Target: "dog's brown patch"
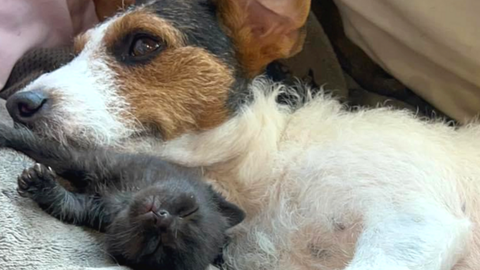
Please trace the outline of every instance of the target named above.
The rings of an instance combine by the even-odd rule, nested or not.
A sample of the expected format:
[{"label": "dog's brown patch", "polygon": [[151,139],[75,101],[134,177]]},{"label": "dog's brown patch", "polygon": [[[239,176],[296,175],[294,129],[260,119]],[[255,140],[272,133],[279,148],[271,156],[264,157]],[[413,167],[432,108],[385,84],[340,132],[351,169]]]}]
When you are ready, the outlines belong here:
[{"label": "dog's brown patch", "polygon": [[247,76],[253,77],[261,73],[268,64],[275,60],[290,57],[301,51],[305,38],[306,34],[303,28],[309,13],[310,5],[310,0],[215,0],[219,10],[219,16],[225,27],[230,37],[233,39],[236,46],[238,59],[246,71]]},{"label": "dog's brown patch", "polygon": [[145,8],[140,8],[135,11],[127,14],[114,22],[112,24],[107,30],[103,39],[106,47],[112,47],[120,38],[128,33],[141,30],[142,31],[148,32],[162,39],[169,47],[177,48],[185,45],[183,34],[170,24]]},{"label": "dog's brown patch", "polygon": [[134,116],[144,125],[158,129],[162,134],[164,139],[168,140],[186,132],[210,129],[226,121],[228,114],[226,106],[228,91],[234,80],[233,71],[216,57],[202,48],[184,45],[181,33],[166,21],[151,13],[146,10],[140,10],[124,16],[110,26],[104,38],[105,43],[111,45],[118,41],[121,36],[131,31],[147,31],[163,38],[167,46],[158,56],[147,64],[129,66],[116,62],[112,57],[111,67],[118,75],[117,80],[122,95],[126,97],[132,107]]},{"label": "dog's brown patch", "polygon": [[96,14],[99,20],[99,21],[103,21],[108,18],[114,15],[118,12],[124,10],[129,6],[134,4],[137,1],[133,0],[93,0],[95,6]]},{"label": "dog's brown patch", "polygon": [[74,52],[77,55],[81,53],[85,47],[85,46],[89,39],[88,34],[84,33],[84,34],[79,35],[76,37],[75,37],[73,46]]},{"label": "dog's brown patch", "polygon": [[160,129],[164,139],[168,140],[188,131],[210,129],[224,122],[227,118],[228,113],[225,105],[229,88],[233,81],[231,71],[213,56],[202,49],[193,47],[182,47],[184,48],[169,49],[164,52],[151,64],[127,69],[118,65],[114,67],[120,78],[125,78],[120,89],[134,109],[133,113],[140,122]]}]

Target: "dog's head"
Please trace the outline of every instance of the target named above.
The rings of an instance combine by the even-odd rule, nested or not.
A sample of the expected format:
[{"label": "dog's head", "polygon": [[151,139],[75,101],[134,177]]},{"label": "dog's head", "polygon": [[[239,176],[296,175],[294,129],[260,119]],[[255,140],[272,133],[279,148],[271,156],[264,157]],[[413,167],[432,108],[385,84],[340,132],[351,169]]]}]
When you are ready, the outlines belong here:
[{"label": "dog's head", "polygon": [[[61,139],[69,139],[113,146],[126,139],[136,136],[153,136],[168,140],[184,133],[210,129],[226,121],[245,97],[249,80],[262,72],[266,65],[277,59],[289,57],[301,50],[304,38],[303,27],[309,12],[310,0],[159,0],[155,1],[113,0],[96,0],[98,16],[109,17],[95,28],[76,38],[75,45],[76,56],[70,63],[35,80],[24,89],[9,98],[7,108],[16,122],[26,125],[37,132]],[[122,4],[133,4],[119,13],[114,15]]]}]

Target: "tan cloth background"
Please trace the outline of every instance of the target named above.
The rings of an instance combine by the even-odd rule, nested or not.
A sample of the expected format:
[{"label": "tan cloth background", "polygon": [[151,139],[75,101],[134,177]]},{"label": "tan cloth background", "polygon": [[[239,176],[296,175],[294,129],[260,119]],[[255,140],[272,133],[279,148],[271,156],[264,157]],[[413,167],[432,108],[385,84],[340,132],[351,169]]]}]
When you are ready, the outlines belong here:
[{"label": "tan cloth background", "polygon": [[480,112],[480,1],[474,0],[335,0],[341,14],[347,36],[360,47],[376,62],[383,68],[426,100],[439,109],[463,124]]}]

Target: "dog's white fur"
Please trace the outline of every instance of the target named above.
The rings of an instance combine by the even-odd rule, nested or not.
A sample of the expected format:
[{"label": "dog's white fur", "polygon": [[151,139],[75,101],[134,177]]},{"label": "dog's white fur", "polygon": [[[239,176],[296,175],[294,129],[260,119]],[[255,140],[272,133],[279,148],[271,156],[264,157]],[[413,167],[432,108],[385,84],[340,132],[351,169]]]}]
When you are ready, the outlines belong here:
[{"label": "dog's white fur", "polygon": [[105,52],[106,48],[103,43],[103,37],[106,30],[117,17],[116,17],[88,31],[89,41],[79,55],[71,62],[59,69],[43,75],[21,91],[41,90],[46,92],[52,101],[52,106],[47,125],[35,127],[42,133],[60,140],[64,140],[69,137],[77,138],[81,141],[96,142],[103,145],[114,145],[122,139],[142,130],[129,113],[130,105],[118,92],[118,82],[114,79],[116,75],[108,65],[112,61],[110,56]]},{"label": "dog's white fur", "polygon": [[207,177],[234,202],[246,210],[248,218],[237,231],[237,236],[226,250],[228,263],[236,269],[286,269],[419,270],[480,269],[480,247],[478,226],[480,206],[477,197],[480,192],[480,127],[471,126],[455,130],[442,123],[422,122],[407,112],[381,109],[346,112],[338,102],[325,96],[316,97],[296,110],[278,105],[274,97],[285,88],[258,79],[252,86],[255,101],[235,117],[218,128],[199,134],[189,134],[164,144],[161,153],[163,157],[190,166],[203,166]]}]

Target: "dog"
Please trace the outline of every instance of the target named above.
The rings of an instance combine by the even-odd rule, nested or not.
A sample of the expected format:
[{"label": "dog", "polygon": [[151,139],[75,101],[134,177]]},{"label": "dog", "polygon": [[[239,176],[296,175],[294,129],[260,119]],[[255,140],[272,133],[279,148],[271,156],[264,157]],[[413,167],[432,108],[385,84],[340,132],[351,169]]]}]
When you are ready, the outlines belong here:
[{"label": "dog", "polygon": [[[77,55],[73,61],[57,70],[40,77],[8,100],[7,107],[14,120],[39,134],[59,140],[63,143],[92,144],[119,148],[148,150],[166,160],[190,167],[202,167],[204,177],[231,202],[247,212],[245,220],[234,229],[234,237],[224,251],[225,269],[420,270],[472,270],[480,267],[479,199],[480,182],[479,126],[474,124],[455,129],[441,122],[424,121],[407,112],[382,108],[350,112],[328,95],[311,93],[305,85],[292,88],[270,82],[260,76],[265,66],[276,59],[289,57],[301,50],[305,34],[303,29],[310,5],[310,0],[160,0],[156,1],[136,1],[132,6],[114,16],[115,10],[101,12],[111,17],[75,40]],[[285,94],[291,97],[290,104],[282,104],[276,101]]]},{"label": "dog", "polygon": [[[18,179],[18,192],[22,197],[31,198],[45,211],[60,220],[72,224],[88,227],[106,233],[106,250],[118,263],[137,269],[207,269],[211,263],[221,259],[221,251],[227,240],[227,230],[244,220],[244,212],[236,206],[227,201],[202,180],[198,169],[185,168],[171,164],[153,156],[138,154],[123,154],[98,148],[85,150],[62,146],[52,141],[39,138],[26,129],[15,129],[0,123],[0,146],[12,148],[29,156],[39,162],[32,167],[24,170]],[[68,181],[76,191],[69,190],[60,184],[62,178]]]}]

